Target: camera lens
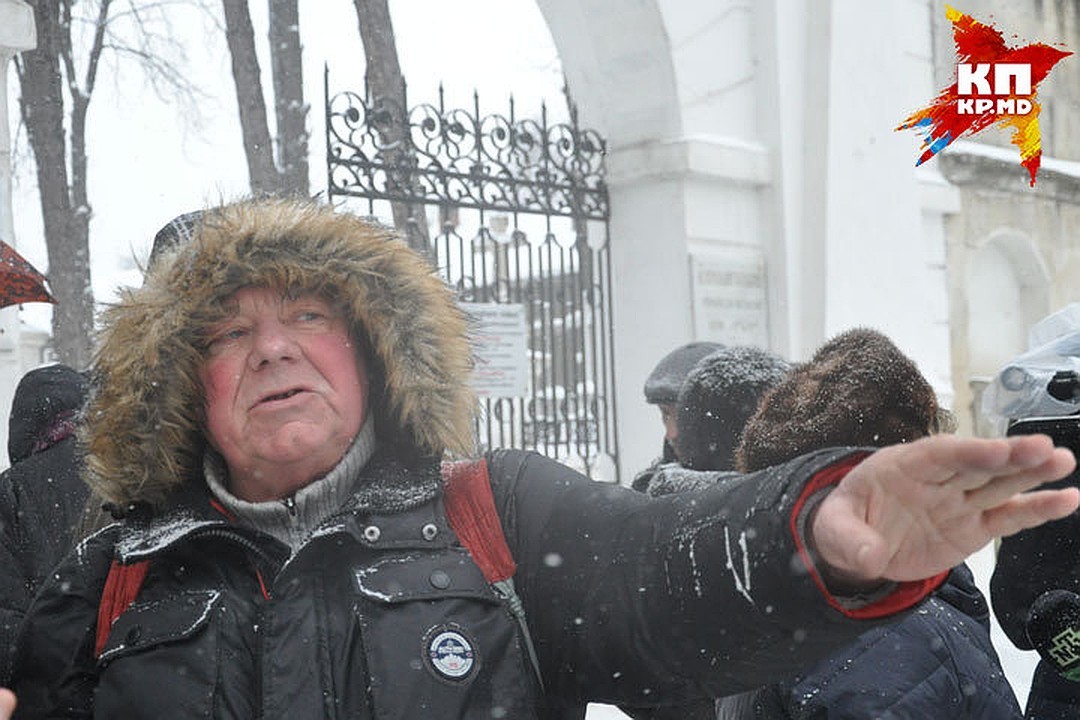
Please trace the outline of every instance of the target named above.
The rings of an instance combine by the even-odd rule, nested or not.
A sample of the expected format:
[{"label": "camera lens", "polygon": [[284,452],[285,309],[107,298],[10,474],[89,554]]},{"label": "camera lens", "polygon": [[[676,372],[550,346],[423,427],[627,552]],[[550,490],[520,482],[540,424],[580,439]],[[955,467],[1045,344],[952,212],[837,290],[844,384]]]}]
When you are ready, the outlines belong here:
[{"label": "camera lens", "polygon": [[1032,379],[1028,372],[1017,366],[1010,366],[1003,369],[1000,376],[1001,384],[1006,390],[1013,391],[1018,391],[1024,388]]}]

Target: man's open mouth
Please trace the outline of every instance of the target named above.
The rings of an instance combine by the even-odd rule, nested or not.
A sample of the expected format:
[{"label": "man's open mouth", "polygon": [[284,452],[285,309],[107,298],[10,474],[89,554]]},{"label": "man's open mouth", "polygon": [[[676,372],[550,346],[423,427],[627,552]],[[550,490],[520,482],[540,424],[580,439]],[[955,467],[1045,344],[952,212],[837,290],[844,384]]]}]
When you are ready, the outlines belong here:
[{"label": "man's open mouth", "polygon": [[276,401],[284,400],[302,392],[302,389],[296,388],[264,397],[259,402],[259,404]]}]

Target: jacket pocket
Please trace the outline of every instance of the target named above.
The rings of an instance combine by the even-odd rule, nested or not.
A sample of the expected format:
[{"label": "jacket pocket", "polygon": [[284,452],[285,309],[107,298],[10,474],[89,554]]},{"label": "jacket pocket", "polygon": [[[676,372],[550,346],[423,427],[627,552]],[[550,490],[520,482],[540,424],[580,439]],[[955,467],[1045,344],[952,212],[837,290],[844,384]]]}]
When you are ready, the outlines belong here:
[{"label": "jacket pocket", "polygon": [[135,603],[115,621],[99,660],[103,666],[131,654],[144,652],[166,643],[182,641],[198,633],[209,621],[211,612],[220,598],[220,593],[212,590],[179,593],[170,598],[146,603]]},{"label": "jacket pocket", "polygon": [[420,717],[436,714],[447,717],[534,717],[531,699],[532,679],[515,622],[464,549],[452,548],[436,553],[411,553],[382,558],[372,564],[352,569],[358,590],[363,599],[356,609],[377,720]]},{"label": "jacket pocket", "polygon": [[168,598],[133,603],[114,623],[99,661],[100,679],[95,695],[95,717],[129,717],[136,709],[150,716],[210,717],[218,669],[218,634],[212,621],[221,604],[221,593],[214,590],[180,592]]}]

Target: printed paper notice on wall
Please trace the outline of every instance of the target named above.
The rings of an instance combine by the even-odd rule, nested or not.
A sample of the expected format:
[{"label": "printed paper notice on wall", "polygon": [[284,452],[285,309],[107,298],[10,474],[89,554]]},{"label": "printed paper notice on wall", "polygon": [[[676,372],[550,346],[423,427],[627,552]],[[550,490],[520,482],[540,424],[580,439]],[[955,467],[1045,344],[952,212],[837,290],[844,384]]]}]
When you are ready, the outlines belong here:
[{"label": "printed paper notice on wall", "polygon": [[690,255],[690,267],[695,338],[699,340],[709,340],[731,345],[747,345],[769,348],[767,286],[764,260],[760,251],[750,248],[727,248],[725,249]]},{"label": "printed paper notice on wall", "polygon": [[527,395],[530,369],[527,345],[527,332],[525,306],[521,304],[479,303],[461,303],[462,309],[475,320],[472,337],[476,363],[473,375],[473,386],[479,397],[523,397]]}]

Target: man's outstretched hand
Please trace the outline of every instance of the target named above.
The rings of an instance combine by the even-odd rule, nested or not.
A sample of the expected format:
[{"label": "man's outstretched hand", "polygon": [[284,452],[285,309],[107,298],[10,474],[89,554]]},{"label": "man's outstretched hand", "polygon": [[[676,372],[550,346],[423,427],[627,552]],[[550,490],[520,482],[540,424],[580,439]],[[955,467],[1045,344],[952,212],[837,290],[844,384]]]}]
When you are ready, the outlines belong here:
[{"label": "man's outstretched hand", "polygon": [[869,585],[882,580],[906,581],[927,578],[955,566],[995,537],[1008,535],[1070,514],[1080,505],[1080,490],[1073,488],[1020,493],[1069,474],[1077,464],[1070,450],[1055,447],[1047,436],[1031,435],[991,440],[940,435],[878,450],[853,468],[819,505],[809,531],[827,577],[842,584]]}]

